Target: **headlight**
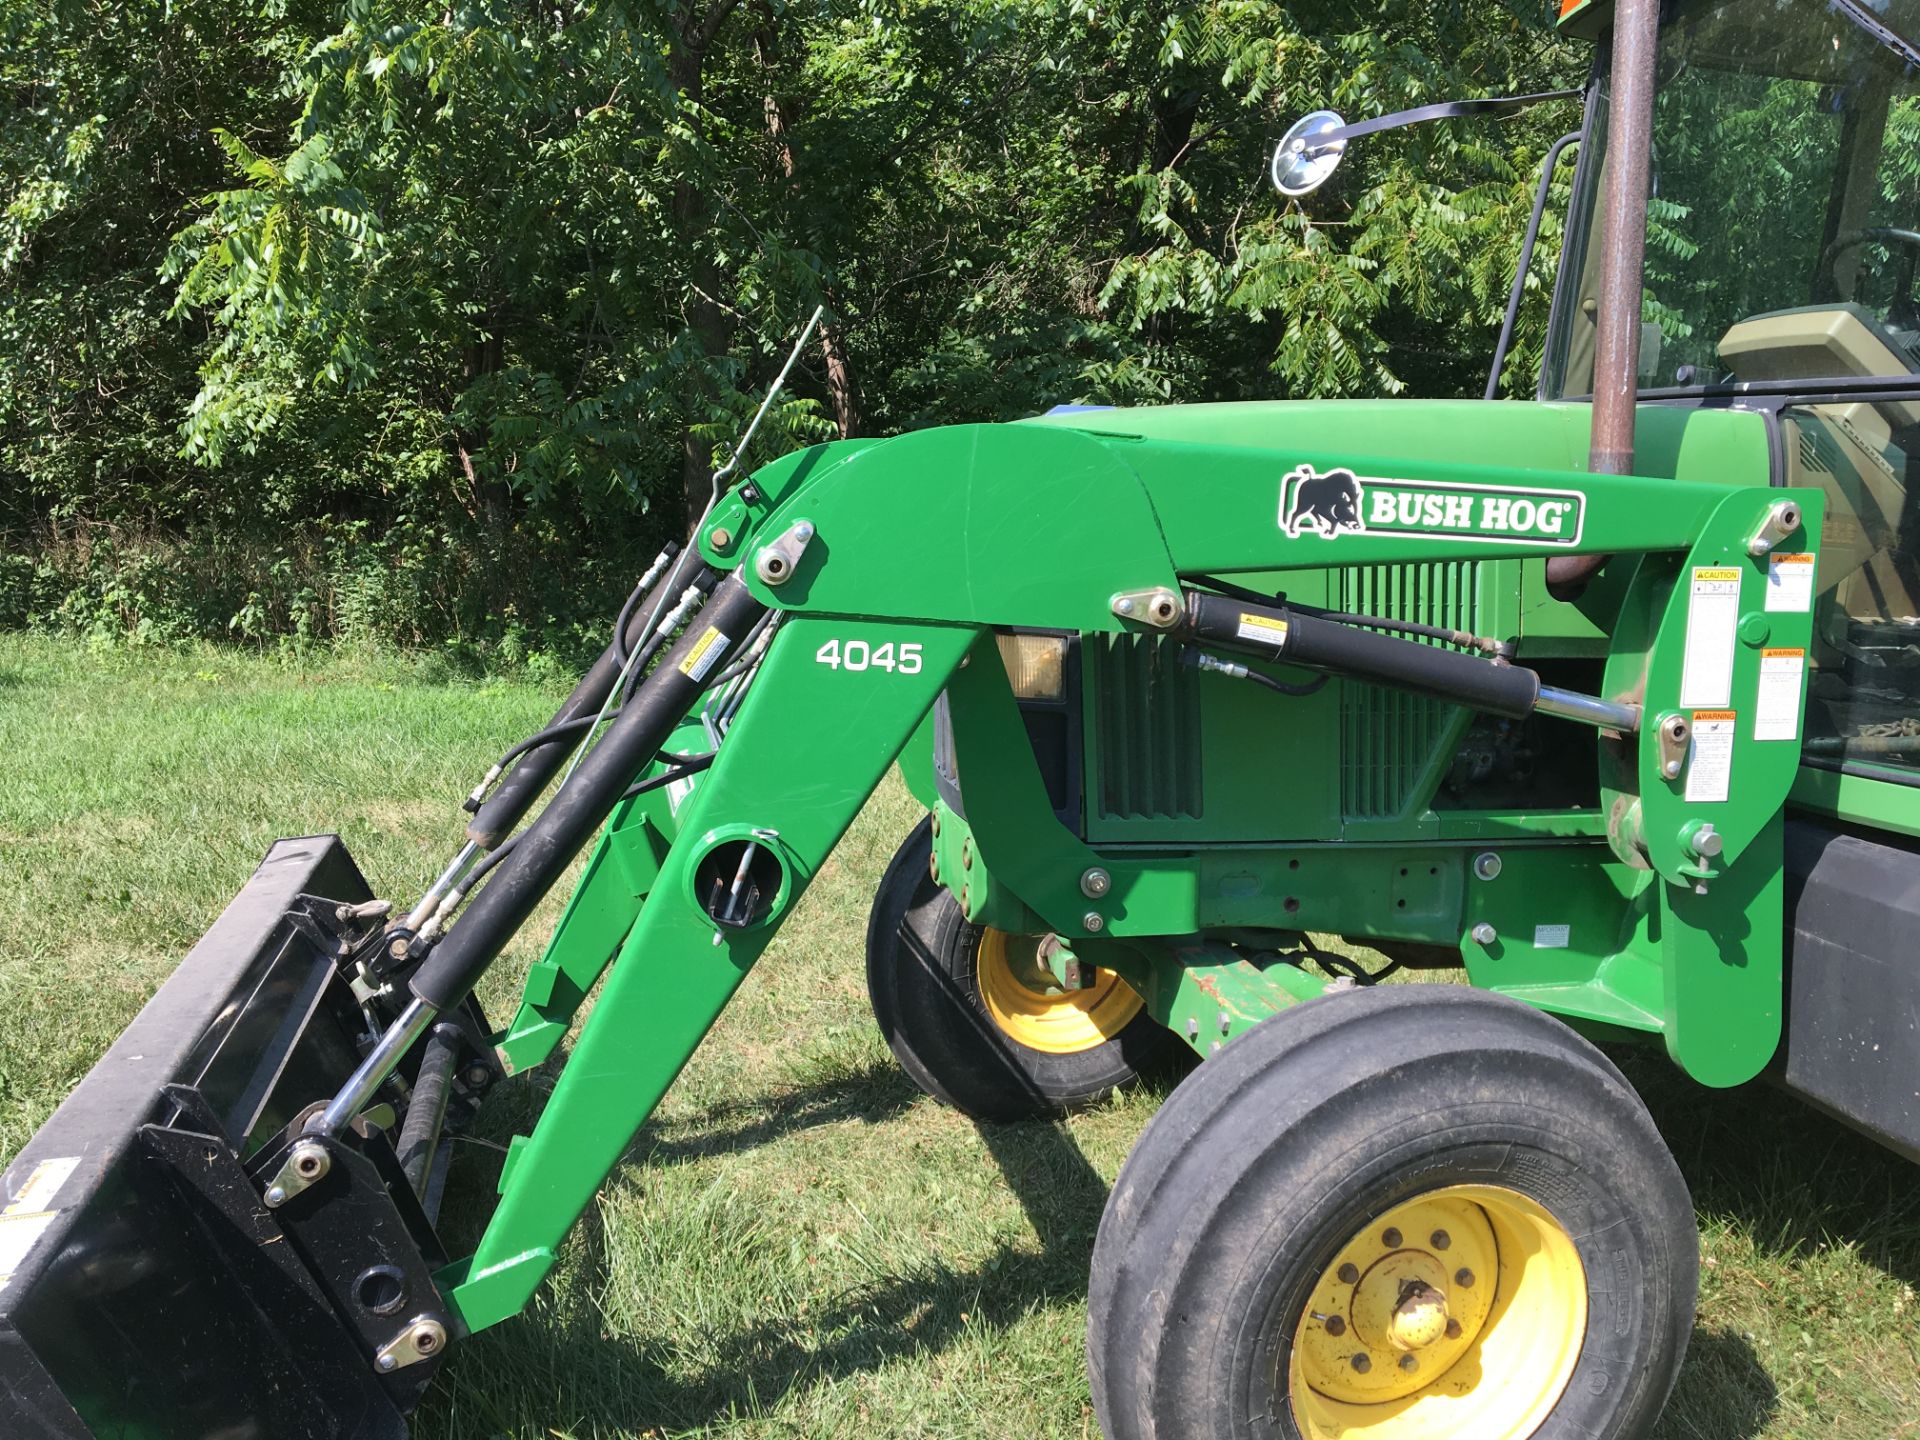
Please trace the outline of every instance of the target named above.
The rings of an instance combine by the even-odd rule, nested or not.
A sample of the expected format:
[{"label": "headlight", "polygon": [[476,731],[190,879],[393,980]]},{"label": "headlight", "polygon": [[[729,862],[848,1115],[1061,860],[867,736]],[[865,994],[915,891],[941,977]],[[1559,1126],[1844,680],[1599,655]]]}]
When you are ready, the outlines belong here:
[{"label": "headlight", "polygon": [[1060,702],[1065,698],[1065,677],[1069,638],[1063,635],[998,633],[996,637],[1014,695],[1021,700]]}]

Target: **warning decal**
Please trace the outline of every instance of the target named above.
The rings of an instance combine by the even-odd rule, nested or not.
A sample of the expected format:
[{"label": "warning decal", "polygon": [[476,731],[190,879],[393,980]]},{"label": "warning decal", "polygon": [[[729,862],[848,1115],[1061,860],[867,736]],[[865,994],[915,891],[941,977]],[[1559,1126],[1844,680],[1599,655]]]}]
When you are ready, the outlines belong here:
[{"label": "warning decal", "polygon": [[1733,664],[1739,614],[1741,571],[1736,567],[1696,567],[1692,569],[1680,700],[1682,707],[1721,707],[1730,703]]},{"label": "warning decal", "polygon": [[1769,648],[1762,650],[1754,717],[1753,738],[1757,741],[1798,740],[1801,699],[1806,666],[1805,649]]},{"label": "warning decal", "polygon": [[1238,615],[1237,634],[1240,639],[1281,649],[1285,646],[1290,628],[1289,622],[1281,618],[1242,612]]},{"label": "warning decal", "polygon": [[715,627],[710,626],[683,658],[678,668],[690,678],[697,681],[705,679],[728,649],[731,641]]},{"label": "warning decal", "polygon": [[1729,796],[1737,717],[1733,710],[1699,710],[1692,713],[1692,736],[1683,797],[1689,803],[1725,802]]},{"label": "warning decal", "polygon": [[1808,613],[1812,607],[1816,566],[1814,554],[1772,554],[1769,559],[1765,610],[1769,612]]}]

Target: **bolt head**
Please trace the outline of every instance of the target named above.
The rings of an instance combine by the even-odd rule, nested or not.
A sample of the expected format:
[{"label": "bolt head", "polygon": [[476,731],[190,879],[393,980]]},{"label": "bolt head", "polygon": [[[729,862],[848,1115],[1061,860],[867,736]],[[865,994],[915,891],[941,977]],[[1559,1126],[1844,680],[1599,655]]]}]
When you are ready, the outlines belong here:
[{"label": "bolt head", "polygon": [[724,549],[732,543],[733,537],[731,531],[725,527],[716,527],[710,534],[711,544],[717,549]]},{"label": "bolt head", "polygon": [[1104,930],[1106,923],[1103,916],[1098,912],[1089,910],[1083,917],[1082,926],[1090,933],[1098,933]]},{"label": "bolt head", "polygon": [[391,1372],[397,1368],[397,1359],[391,1355],[383,1355],[378,1358],[377,1368],[383,1372]]},{"label": "bolt head", "polygon": [[1662,771],[1664,778],[1671,780],[1679,778],[1682,770],[1682,762],[1677,759],[1670,759],[1662,764]]},{"label": "bolt head", "polygon": [[469,1068],[466,1078],[469,1084],[476,1087],[486,1085],[490,1078],[490,1073],[485,1067],[476,1065]]},{"label": "bolt head", "polygon": [[1500,875],[1503,867],[1503,861],[1497,853],[1489,851],[1477,855],[1473,863],[1473,872],[1477,878],[1483,881],[1492,881]]},{"label": "bolt head", "polygon": [[1108,894],[1111,888],[1111,875],[1101,867],[1090,867],[1081,877],[1080,884],[1083,894],[1089,898],[1098,899]]},{"label": "bolt head", "polygon": [[402,936],[396,936],[388,945],[388,953],[390,957],[397,960],[405,958],[409,945],[408,939]]},{"label": "bolt head", "polygon": [[1498,940],[1498,932],[1494,926],[1486,922],[1480,922],[1473,927],[1470,933],[1473,941],[1483,947],[1491,946]]},{"label": "bolt head", "polygon": [[287,1197],[284,1187],[278,1186],[272,1186],[265,1193],[265,1203],[270,1207],[276,1207],[284,1203]]},{"label": "bolt head", "polygon": [[1119,614],[1125,616],[1133,614],[1136,607],[1136,601],[1131,597],[1123,597],[1114,603],[1114,610]]}]

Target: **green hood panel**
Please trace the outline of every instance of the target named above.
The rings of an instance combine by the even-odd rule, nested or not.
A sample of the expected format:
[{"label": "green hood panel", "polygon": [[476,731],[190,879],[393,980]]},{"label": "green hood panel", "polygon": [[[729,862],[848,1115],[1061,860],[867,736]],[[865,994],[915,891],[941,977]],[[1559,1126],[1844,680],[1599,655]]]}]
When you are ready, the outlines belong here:
[{"label": "green hood panel", "polygon": [[[1518,401],[1338,400],[1237,402],[1126,409],[1091,409],[1038,417],[1022,423],[1061,426],[1102,434],[1252,448],[1297,447],[1303,452],[1350,454],[1354,464],[1414,460],[1562,471],[1586,470],[1592,408],[1585,404]],[[1643,404],[1638,411],[1635,472],[1652,478],[1709,480],[1725,483],[1765,483],[1771,472],[1765,418],[1753,412]]]}]

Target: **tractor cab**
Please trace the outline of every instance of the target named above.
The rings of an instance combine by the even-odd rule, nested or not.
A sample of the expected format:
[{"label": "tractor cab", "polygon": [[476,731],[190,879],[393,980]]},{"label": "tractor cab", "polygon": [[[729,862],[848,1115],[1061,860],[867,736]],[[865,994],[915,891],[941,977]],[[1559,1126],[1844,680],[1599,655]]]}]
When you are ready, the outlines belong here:
[{"label": "tractor cab", "polygon": [[[1805,744],[1806,762],[1911,782],[1920,766],[1920,551],[1914,483],[1920,452],[1920,2],[1758,4],[1745,0],[1682,0],[1663,9],[1657,43],[1639,371],[1641,402],[1759,410],[1769,418],[1775,483],[1819,489],[1827,498]],[[1588,104],[1540,394],[1544,401],[1593,395],[1604,175],[1616,159],[1609,149],[1612,78],[1604,46]],[[1570,5],[1563,22],[1582,32],[1605,28],[1612,6]]]}]

